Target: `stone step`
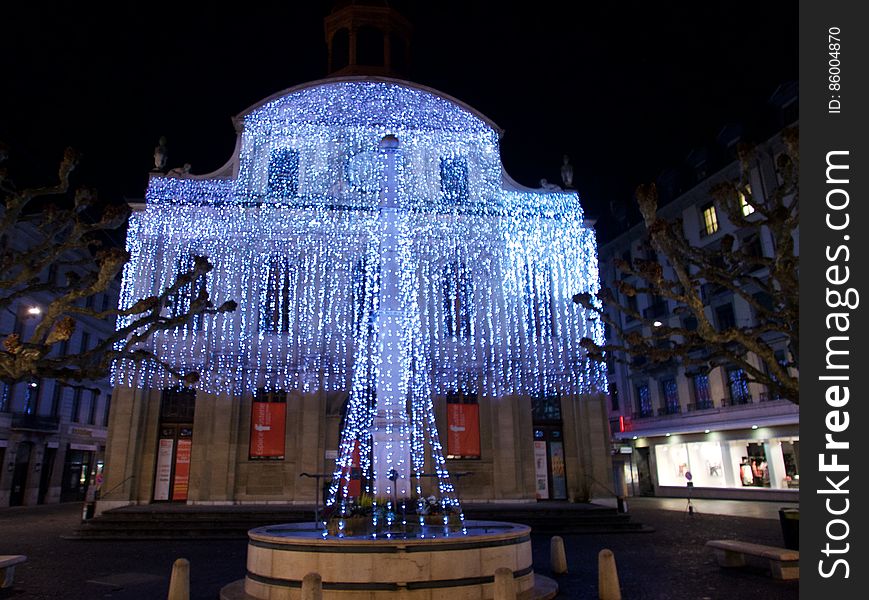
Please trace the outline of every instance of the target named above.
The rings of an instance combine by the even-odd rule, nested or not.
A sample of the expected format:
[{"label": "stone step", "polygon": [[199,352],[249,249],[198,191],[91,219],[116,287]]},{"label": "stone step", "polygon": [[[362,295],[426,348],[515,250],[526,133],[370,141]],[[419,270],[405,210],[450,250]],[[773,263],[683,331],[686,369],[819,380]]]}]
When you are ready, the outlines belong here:
[{"label": "stone step", "polygon": [[[115,509],[83,522],[68,539],[186,539],[193,538],[216,539],[244,539],[251,528],[286,523],[312,521],[314,510],[295,508],[279,509],[267,507],[237,507],[166,506],[150,505]],[[537,505],[505,508],[480,505],[465,507],[466,519],[514,522],[530,526],[534,532],[545,533],[591,534],[619,532],[636,532],[651,531],[646,526],[631,519],[629,514],[619,513],[613,508],[585,505],[574,507],[549,507]]]}]

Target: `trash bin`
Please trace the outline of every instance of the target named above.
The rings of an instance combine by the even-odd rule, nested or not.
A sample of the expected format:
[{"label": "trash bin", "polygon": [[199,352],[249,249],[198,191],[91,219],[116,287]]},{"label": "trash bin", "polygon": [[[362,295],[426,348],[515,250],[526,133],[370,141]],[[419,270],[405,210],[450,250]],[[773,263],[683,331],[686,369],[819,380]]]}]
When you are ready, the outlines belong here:
[{"label": "trash bin", "polygon": [[799,550],[799,508],[780,508],[779,514],[785,548],[792,550]]}]

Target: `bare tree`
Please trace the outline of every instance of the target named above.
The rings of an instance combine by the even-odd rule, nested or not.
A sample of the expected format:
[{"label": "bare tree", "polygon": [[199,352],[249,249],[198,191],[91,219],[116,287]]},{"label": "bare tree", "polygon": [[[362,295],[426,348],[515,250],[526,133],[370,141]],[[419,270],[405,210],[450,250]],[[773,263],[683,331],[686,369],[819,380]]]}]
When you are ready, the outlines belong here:
[{"label": "bare tree", "polygon": [[[715,248],[693,246],[685,237],[681,220],[668,221],[659,215],[658,196],[654,184],[640,186],[635,193],[651,247],[657,254],[658,260],[615,261],[619,271],[632,276],[633,284],[621,278],[613,290],[605,289],[595,298],[588,294],[575,294],[574,301],[597,313],[618,337],[616,341],[601,346],[586,338],[582,343],[597,360],[612,358],[633,364],[631,368],[649,372],[680,364],[688,370],[705,371],[728,363],[742,368],[748,380],[765,384],[773,395],[799,403],[799,318],[798,251],[794,242],[799,223],[798,152],[798,131],[794,128],[782,132],[786,152],[779,157],[777,167],[784,181],[762,199],[752,194],[748,176],[755,149],[744,145],[739,148],[740,180],[715,185],[710,192],[731,222],[741,230],[740,241],[728,233]],[[711,318],[711,309],[704,300],[704,285],[738,296],[750,306],[756,316],[751,325],[716,327]],[[642,315],[628,299],[643,293],[671,301],[676,306],[672,313],[682,316],[680,327]],[[773,254],[759,252],[753,241],[759,239],[761,231],[768,231],[773,241]],[[623,313],[644,324],[627,332],[620,322]],[[772,343],[787,339],[788,357],[777,357]]]},{"label": "bare tree", "polygon": [[[10,311],[24,301],[42,297],[44,306],[28,316],[36,321],[32,333],[26,340],[17,332],[0,332],[0,380],[8,384],[39,378],[55,379],[68,384],[106,378],[115,359],[157,363],[188,385],[198,381],[198,373],[180,371],[151,352],[136,346],[159,331],[179,328],[203,316],[233,311],[237,304],[231,300],[215,308],[202,281],[212,267],[206,257],[195,257],[192,268],[178,275],[175,281],[158,295],[140,299],[127,308],[108,307],[103,310],[92,309],[97,303],[87,300],[108,290],[130,257],[125,250],[101,241],[106,233],[122,226],[130,215],[127,205],[105,207],[97,217],[88,216],[96,209],[96,194],[87,188],[75,191],[71,209],[39,204],[45,197],[65,196],[70,189],[70,176],[79,161],[75,151],[67,149],[59,166],[57,182],[53,185],[17,190],[4,171],[0,171],[0,189],[4,197],[0,215],[0,310]],[[132,317],[129,322],[92,348],[76,353],[52,352],[70,338],[83,319],[116,320],[119,316]],[[185,296],[190,299],[183,311],[171,310],[173,300]],[[5,147],[0,147],[0,163],[8,157]]]}]

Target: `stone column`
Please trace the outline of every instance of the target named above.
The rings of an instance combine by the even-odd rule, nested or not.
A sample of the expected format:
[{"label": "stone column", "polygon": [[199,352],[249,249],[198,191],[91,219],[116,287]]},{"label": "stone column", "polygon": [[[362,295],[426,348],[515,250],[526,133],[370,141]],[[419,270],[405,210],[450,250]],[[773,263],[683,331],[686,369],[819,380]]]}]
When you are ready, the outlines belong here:
[{"label": "stone column", "polygon": [[[376,379],[376,398],[373,439],[375,494],[382,497],[401,499],[410,497],[410,424],[406,406],[407,400],[407,378],[409,374],[405,368],[410,349],[405,338],[406,318],[408,307],[404,306],[400,287],[401,267],[398,246],[400,233],[398,226],[402,217],[397,194],[396,159],[398,139],[388,134],[380,141],[380,148],[385,156],[384,174],[381,188],[380,213],[382,232],[380,251],[381,266],[379,304],[375,317],[380,362]],[[390,480],[391,472],[396,481]]]}]

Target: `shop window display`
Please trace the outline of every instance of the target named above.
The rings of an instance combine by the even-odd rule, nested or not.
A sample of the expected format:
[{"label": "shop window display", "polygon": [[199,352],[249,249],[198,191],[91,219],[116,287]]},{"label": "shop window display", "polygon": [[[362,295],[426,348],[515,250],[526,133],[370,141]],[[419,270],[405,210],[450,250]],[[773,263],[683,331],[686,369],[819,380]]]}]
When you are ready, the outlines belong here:
[{"label": "shop window display", "polygon": [[762,488],[793,489],[799,487],[798,461],[799,441],[786,439],[774,439],[760,442],[750,440],[713,441],[661,444],[654,446],[657,464],[658,485],[684,487],[688,481],[684,474],[690,471],[693,484],[698,487],[742,489],[747,488]]}]

